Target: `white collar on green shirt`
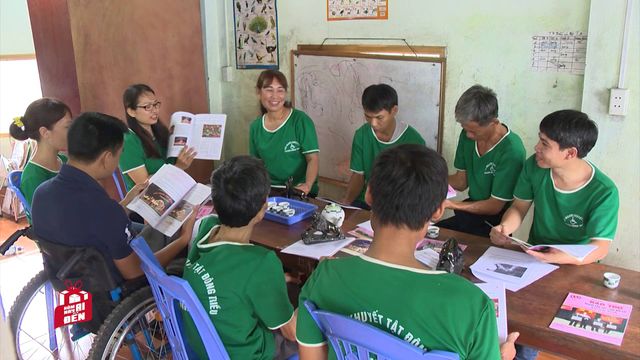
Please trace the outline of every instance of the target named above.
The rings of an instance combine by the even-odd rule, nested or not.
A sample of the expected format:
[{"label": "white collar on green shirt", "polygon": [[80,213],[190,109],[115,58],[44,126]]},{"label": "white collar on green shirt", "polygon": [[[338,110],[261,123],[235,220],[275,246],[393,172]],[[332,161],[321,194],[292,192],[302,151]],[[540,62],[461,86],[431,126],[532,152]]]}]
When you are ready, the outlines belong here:
[{"label": "white collar on green shirt", "polygon": [[430,274],[434,275],[441,274],[446,274],[446,272],[444,271],[430,270],[414,268],[406,266],[394,264],[377,259],[364,255],[360,255],[360,258],[365,261],[383,266],[391,268],[399,269],[422,274]]},{"label": "white collar on green shirt", "polygon": [[200,249],[206,249],[222,245],[232,245],[245,246],[250,245],[248,246],[253,246],[253,244],[249,243],[242,243],[226,241],[219,241],[212,243],[208,243],[208,241],[213,231],[220,227],[220,225],[216,225],[200,240],[196,243],[196,246]]},{"label": "white collar on green shirt", "polygon": [[274,133],[276,132],[285,125],[290,118],[294,111],[294,110],[295,109],[291,108],[289,113],[286,118],[280,126],[273,130],[268,130],[265,126],[264,124],[266,113],[264,114],[263,115],[261,119],[262,126],[264,130],[270,133]]}]

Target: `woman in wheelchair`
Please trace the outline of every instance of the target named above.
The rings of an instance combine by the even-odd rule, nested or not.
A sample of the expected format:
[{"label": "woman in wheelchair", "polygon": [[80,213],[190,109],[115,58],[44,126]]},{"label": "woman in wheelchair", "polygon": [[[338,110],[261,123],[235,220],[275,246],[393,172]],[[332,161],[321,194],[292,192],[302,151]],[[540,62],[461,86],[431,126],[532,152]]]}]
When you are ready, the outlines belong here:
[{"label": "woman in wheelchair", "polygon": [[[51,98],[42,98],[33,102],[27,107],[24,116],[15,118],[10,127],[10,133],[13,138],[20,140],[34,139],[37,143],[36,153],[32,154],[23,170],[20,188],[30,207],[35,189],[43,182],[55,176],[67,159],[61,152],[67,150],[67,134],[72,118],[71,110],[68,106],[59,100]],[[26,214],[31,222],[30,213]]]}]

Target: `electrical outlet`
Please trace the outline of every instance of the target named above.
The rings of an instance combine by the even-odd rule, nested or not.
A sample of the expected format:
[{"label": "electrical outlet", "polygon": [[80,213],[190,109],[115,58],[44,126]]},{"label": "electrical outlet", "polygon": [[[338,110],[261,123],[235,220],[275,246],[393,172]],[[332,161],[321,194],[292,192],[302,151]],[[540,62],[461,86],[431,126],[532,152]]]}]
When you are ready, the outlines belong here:
[{"label": "electrical outlet", "polygon": [[626,116],[627,114],[629,98],[629,89],[613,88],[610,91],[609,115]]}]

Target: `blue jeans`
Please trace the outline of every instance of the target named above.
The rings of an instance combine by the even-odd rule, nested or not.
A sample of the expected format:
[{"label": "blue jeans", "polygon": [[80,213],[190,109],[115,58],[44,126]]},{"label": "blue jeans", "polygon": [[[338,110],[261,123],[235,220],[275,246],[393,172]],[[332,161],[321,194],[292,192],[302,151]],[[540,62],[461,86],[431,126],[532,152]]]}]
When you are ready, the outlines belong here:
[{"label": "blue jeans", "polygon": [[533,360],[537,358],[539,350],[535,348],[522,345],[518,344],[515,344],[516,353],[515,360]]}]

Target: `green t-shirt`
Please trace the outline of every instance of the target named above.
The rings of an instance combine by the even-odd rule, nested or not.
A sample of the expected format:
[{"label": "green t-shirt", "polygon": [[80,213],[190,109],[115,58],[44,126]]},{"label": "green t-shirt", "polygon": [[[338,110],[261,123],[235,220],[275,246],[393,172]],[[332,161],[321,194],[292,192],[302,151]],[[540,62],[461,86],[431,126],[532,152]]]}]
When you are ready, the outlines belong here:
[{"label": "green t-shirt", "polygon": [[167,149],[162,145],[156,142],[156,147],[163,158],[151,158],[146,156],[141,139],[130,129],[124,136],[124,144],[122,153],[119,161],[120,169],[123,173],[123,177],[127,188],[129,191],[135,184],[134,182],[127,173],[130,171],[144,166],[150,176],[156,173],[167,161],[166,157]]},{"label": "green t-shirt", "polygon": [[[326,341],[303,304],[308,299],[315,303],[318,308],[337,313],[368,323],[392,334],[422,349],[452,351],[458,353],[461,359],[500,359],[499,342],[494,304],[479,288],[460,276],[440,271],[421,270],[392,264],[364,256],[327,260],[320,262],[302,289],[299,300],[296,336],[299,343],[308,346],[318,346]],[[329,358],[336,359],[332,348]]]},{"label": "green t-shirt", "polygon": [[[52,178],[58,174],[58,171],[54,171],[30,160],[25,166],[22,173],[21,180],[20,189],[30,207],[32,205],[33,195],[37,187],[44,182]],[[62,154],[58,154],[58,158],[62,164],[67,163],[67,157]],[[30,224],[31,224],[31,217],[29,212],[27,212],[27,217]]]},{"label": "green t-shirt", "polygon": [[[352,143],[350,166],[350,171],[363,175],[365,183],[357,199],[364,202],[364,195],[375,159],[378,154],[387,148],[403,144],[414,144],[425,145],[425,142],[421,135],[411,126],[406,126],[405,130],[396,139],[389,142],[379,141],[369,123],[365,123],[355,132]],[[401,123],[397,122],[397,126]]]},{"label": "green t-shirt", "polygon": [[507,133],[491,149],[479,157],[476,141],[468,138],[465,130],[461,130],[455,156],[454,167],[458,170],[465,171],[469,190],[468,192],[470,200],[475,201],[485,200],[491,197],[508,202],[513,200],[513,191],[524,161],[526,157],[526,153],[522,141],[519,136],[507,128]]},{"label": "green t-shirt", "polygon": [[522,200],[535,202],[533,222],[529,236],[529,243],[534,244],[587,244],[591,239],[606,240],[613,240],[617,229],[619,202],[618,190],[614,182],[589,162],[593,170],[591,179],[584,185],[574,191],[566,191],[557,189],[552,178],[551,169],[538,167],[534,155],[527,159],[514,191],[514,196]]},{"label": "green t-shirt", "polygon": [[[268,130],[264,127],[264,115],[260,116],[251,123],[249,136],[250,154],[255,157],[262,159],[269,173],[272,185],[284,185],[291,175],[295,185],[306,182],[307,161],[304,155],[319,152],[318,142],[315,127],[312,120],[303,112],[293,108],[289,115],[280,127],[272,131]],[[317,178],[310,192],[318,193]]]},{"label": "green t-shirt", "polygon": [[[183,278],[187,280],[209,315],[231,359],[272,359],[275,351],[274,337],[271,330],[277,329],[288,322],[293,317],[293,308],[288,299],[282,265],[274,252],[259,246],[227,242],[208,243],[209,236],[219,224],[217,216],[210,216],[203,219],[199,226],[185,266]],[[197,331],[190,317],[185,315],[185,330],[186,338],[201,359],[206,359],[206,354]]]}]

